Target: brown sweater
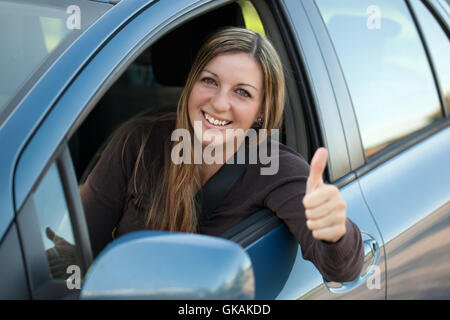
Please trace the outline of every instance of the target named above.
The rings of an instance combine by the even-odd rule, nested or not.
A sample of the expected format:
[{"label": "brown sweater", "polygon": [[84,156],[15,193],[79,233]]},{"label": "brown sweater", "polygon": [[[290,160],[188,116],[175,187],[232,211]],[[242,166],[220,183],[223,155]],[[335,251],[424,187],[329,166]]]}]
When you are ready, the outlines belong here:
[{"label": "brown sweater", "polygon": [[[219,236],[227,230],[260,209],[269,208],[283,221],[300,244],[303,258],[312,262],[326,279],[337,281],[349,281],[354,279],[362,269],[363,261],[363,246],[359,228],[347,217],[346,225],[347,233],[336,243],[329,243],[314,239],[310,230],[306,228],[305,210],[301,201],[305,193],[306,183],[309,173],[309,165],[301,155],[284,144],[279,144],[279,171],[274,175],[260,175],[261,164],[248,164],[246,170],[223,201],[217,206],[208,219],[203,220],[199,225],[199,232],[208,235]],[[117,237],[129,232],[144,229],[144,213],[136,202],[137,196],[127,191],[140,144],[140,133],[144,132],[148,123],[139,119],[134,119],[121,126],[114,134],[102,154],[99,160],[81,189],[81,196],[86,216],[94,257],[113,239],[112,232],[116,228],[114,233]],[[155,124],[145,148],[146,159],[156,159],[151,165],[160,166],[163,160],[161,156],[167,139],[174,128],[174,122],[165,120]]]}]

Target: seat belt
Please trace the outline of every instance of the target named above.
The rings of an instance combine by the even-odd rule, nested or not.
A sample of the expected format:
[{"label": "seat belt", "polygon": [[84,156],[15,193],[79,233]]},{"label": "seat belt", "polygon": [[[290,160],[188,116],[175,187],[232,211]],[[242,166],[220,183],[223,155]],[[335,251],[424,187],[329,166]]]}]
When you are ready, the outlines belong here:
[{"label": "seat belt", "polygon": [[197,212],[199,222],[209,219],[211,214],[230,192],[235,184],[246,170],[246,164],[238,164],[236,160],[236,153],[234,156],[234,163],[225,163],[205,184],[200,191],[195,197],[197,204],[201,204],[198,208],[200,212]]}]

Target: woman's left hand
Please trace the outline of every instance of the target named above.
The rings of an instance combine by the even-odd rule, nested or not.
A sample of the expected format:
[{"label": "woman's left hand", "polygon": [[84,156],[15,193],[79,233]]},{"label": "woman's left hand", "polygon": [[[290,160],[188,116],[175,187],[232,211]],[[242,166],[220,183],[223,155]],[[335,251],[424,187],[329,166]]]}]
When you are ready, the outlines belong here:
[{"label": "woman's left hand", "polygon": [[307,181],[306,188],[306,192],[302,202],[305,208],[306,222],[307,227],[311,230],[314,238],[318,240],[322,240],[334,243],[341,239],[346,234],[346,203],[340,195],[339,190],[336,186],[323,183],[322,176],[327,163],[328,151],[324,148],[319,148],[315,153],[311,161],[310,170],[310,174]]}]

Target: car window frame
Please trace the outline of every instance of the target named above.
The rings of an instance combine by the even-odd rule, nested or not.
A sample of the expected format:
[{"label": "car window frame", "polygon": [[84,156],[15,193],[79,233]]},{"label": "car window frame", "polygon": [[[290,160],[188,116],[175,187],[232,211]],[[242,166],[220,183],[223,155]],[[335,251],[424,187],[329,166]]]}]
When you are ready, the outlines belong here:
[{"label": "car window frame", "polygon": [[[442,89],[441,84],[439,77],[439,74],[436,70],[436,64],[432,54],[429,48],[429,44],[423,31],[422,24],[416,13],[413,5],[412,5],[410,0],[406,0],[406,3],[413,19],[419,34],[430,65],[435,83],[438,93],[441,106],[442,113],[444,118],[450,117],[450,112],[448,111],[450,107],[446,105],[444,94],[441,90]],[[448,25],[444,23],[443,17],[439,15],[439,14],[435,9],[429,2],[421,0],[417,0],[422,3],[428,12],[435,20],[450,42],[450,27],[447,27]]]},{"label": "car window frame", "polygon": [[[428,63],[430,67],[438,96],[441,107],[442,116],[445,118],[448,116],[444,96],[441,90],[438,73],[436,71],[436,64],[431,53],[423,31],[422,26],[418,19],[417,15],[410,1],[411,0],[405,0],[406,5],[411,16],[418,33],[427,58]],[[427,6],[424,1],[420,0],[425,6],[427,10],[428,9],[430,13],[437,21],[439,25],[443,28],[436,16],[433,12],[433,8],[431,6]],[[442,31],[448,35],[448,31],[446,28]]]},{"label": "car window frame", "polygon": [[448,1],[444,0],[429,0],[427,4],[429,4],[433,9],[433,10],[436,14],[436,18],[438,18],[440,22],[441,26],[445,25],[447,30],[449,30],[450,28],[450,4]]},{"label": "car window frame", "polygon": [[[304,79],[310,103],[304,107],[307,108],[307,121],[311,128],[313,148],[324,146],[330,151],[326,170],[330,181],[340,187],[354,180],[354,175],[350,173],[354,166],[353,162],[359,160],[354,157],[355,152],[349,152],[348,148],[346,128],[343,124],[342,111],[337,99],[335,90],[332,85],[332,78],[340,75],[336,71],[336,63],[330,64],[331,60],[323,58],[334,54],[318,35],[318,28],[322,22],[316,23],[319,17],[315,4],[308,1],[282,0],[279,6],[290,34],[296,53],[296,59],[299,64],[294,71]],[[342,90],[341,95],[346,93]]]},{"label": "car window frame", "polygon": [[[199,1],[191,0],[179,2],[183,9],[174,13],[170,12],[170,19],[160,18],[159,22],[150,19],[156,26],[150,31],[146,30],[144,38],[129,40],[133,42],[133,46],[129,47],[125,46],[126,54],[119,57],[113,57],[110,52],[115,52],[114,46],[123,46],[117,35],[130,33],[136,28],[142,27],[142,22],[151,11],[154,3],[163,5],[158,1],[153,1],[151,6],[146,7],[132,18],[119,32],[115,33],[113,38],[107,38],[102,46],[89,60],[53,104],[45,118],[39,125],[22,149],[16,163],[14,175],[14,197],[17,216],[27,217],[33,212],[28,200],[37,183],[41,180],[43,174],[58,156],[58,152],[63,152],[65,159],[60,166],[64,171],[69,171],[70,180],[63,181],[65,189],[71,200],[70,215],[83,216],[83,220],[76,223],[78,233],[82,234],[81,254],[85,257],[85,269],[87,270],[92,262],[92,252],[88,238],[88,232],[73,164],[70,157],[68,142],[98,101],[135,59],[160,37],[186,21],[232,1],[222,1],[214,4],[206,0]],[[91,92],[86,92],[86,84],[83,77],[88,77],[89,72],[94,73],[93,65],[106,65],[103,56],[108,56],[117,63],[114,68],[106,72],[104,81],[96,83],[97,87],[91,87]],[[75,93],[77,88],[81,93],[85,95],[86,101],[81,108],[77,104],[70,111],[66,104],[71,100],[70,95]],[[42,275],[42,267],[45,256],[41,256],[41,264],[36,273]],[[57,120],[61,113],[68,114],[66,119],[62,122]],[[48,296],[51,291],[45,290],[44,294],[39,292],[38,296]],[[50,137],[50,143],[43,143]],[[29,250],[30,256],[34,250]],[[26,226],[25,219],[22,226]]]}]

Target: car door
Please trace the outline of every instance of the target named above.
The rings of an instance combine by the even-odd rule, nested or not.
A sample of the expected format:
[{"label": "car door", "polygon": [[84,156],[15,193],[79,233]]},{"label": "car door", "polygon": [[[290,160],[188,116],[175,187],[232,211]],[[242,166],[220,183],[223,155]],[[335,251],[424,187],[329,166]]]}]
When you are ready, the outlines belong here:
[{"label": "car door", "polygon": [[[355,168],[364,199],[376,220],[385,244],[387,299],[441,299],[448,296],[450,265],[448,239],[450,216],[450,171],[448,167],[450,160],[450,134],[448,114],[448,57],[450,52],[448,38],[448,17],[437,20],[439,4],[434,1],[340,1],[338,5],[332,1],[316,0],[315,4],[319,10],[336,51],[351,99],[360,138],[349,135],[348,143],[353,146],[353,153],[364,157],[364,163]],[[347,121],[343,125],[350,128]]]}]

